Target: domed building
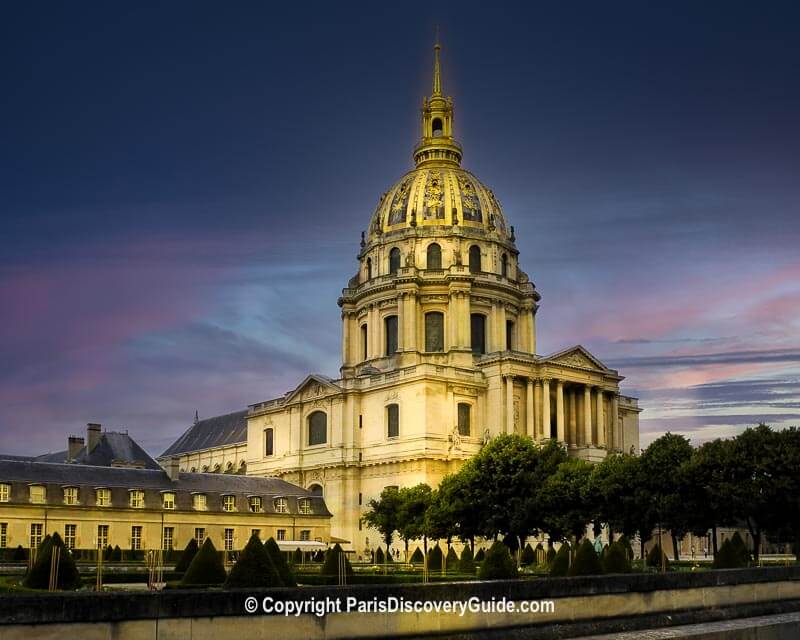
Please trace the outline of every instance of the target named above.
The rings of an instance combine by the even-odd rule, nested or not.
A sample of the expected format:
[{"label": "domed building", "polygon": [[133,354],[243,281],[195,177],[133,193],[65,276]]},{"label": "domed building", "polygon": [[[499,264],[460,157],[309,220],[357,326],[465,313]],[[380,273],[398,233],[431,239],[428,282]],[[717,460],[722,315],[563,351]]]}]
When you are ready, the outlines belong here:
[{"label": "domed building", "polygon": [[620,376],[579,345],[545,356],[536,353],[536,321],[541,295],[520,265],[514,232],[492,190],[461,166],[462,148],[453,136],[454,102],[441,91],[440,48],[436,44],[432,95],[424,100],[421,114],[422,138],[413,151],[415,166],[382,196],[361,239],[358,270],[339,297],[343,327],[341,376],[335,380],[312,374],[287,395],[251,405],[247,411],[195,423],[160,459],[185,469],[244,468],[247,474],[278,477],[323,495],[332,514],[332,535],[348,541],[359,553],[380,543],[380,535],[361,523],[368,502],[388,486],[437,485],[446,474],[453,472],[488,439],[500,433],[520,433],[539,441],[555,438],[575,457],[599,462],[611,451],[639,452],[638,401],[619,394]]}]

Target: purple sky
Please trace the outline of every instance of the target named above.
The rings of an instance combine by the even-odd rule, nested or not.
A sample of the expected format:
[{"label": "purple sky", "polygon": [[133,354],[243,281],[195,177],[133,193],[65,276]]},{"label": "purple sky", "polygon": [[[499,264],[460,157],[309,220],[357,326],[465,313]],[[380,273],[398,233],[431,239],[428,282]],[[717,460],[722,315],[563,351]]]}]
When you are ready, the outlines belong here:
[{"label": "purple sky", "polygon": [[30,454],[63,449],[67,434],[82,433],[89,420],[129,432],[156,455],[188,426],[196,408],[206,418],[282,394],[312,371],[334,376],[338,372],[340,323],[336,298],[356,268],[357,243],[381,194],[410,166],[421,97],[429,88],[432,24],[442,22],[444,89],[456,99],[456,134],[465,146],[464,164],[494,190],[516,232],[522,265],[544,296],[538,318],[539,351],[545,354],[579,342],[627,376],[622,389],[641,398],[643,445],[667,430],[688,435],[695,444],[764,421],[777,426],[800,425],[800,63],[794,28],[800,16],[793,3],[734,3],[708,8],[679,2],[660,9],[632,3],[533,8],[527,3],[491,10],[467,3],[421,23],[419,6],[388,15],[375,4],[343,10],[320,4],[309,23],[305,9],[189,3],[121,9],[102,4],[3,13],[0,35],[4,95],[0,108],[0,452]]}]

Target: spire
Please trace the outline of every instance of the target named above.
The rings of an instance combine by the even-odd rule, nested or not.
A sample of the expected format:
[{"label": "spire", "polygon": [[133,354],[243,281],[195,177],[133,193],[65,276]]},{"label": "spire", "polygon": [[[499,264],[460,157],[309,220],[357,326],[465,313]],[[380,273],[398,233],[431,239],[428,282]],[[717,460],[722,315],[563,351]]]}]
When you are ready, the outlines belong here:
[{"label": "spire", "polygon": [[196,425],[199,421],[199,415],[198,410],[196,410],[194,420],[194,424]]},{"label": "spire", "polygon": [[441,87],[440,56],[441,47],[439,41],[439,29],[437,24],[436,31],[436,35],[434,47],[434,62],[433,87],[432,96],[442,96]]}]

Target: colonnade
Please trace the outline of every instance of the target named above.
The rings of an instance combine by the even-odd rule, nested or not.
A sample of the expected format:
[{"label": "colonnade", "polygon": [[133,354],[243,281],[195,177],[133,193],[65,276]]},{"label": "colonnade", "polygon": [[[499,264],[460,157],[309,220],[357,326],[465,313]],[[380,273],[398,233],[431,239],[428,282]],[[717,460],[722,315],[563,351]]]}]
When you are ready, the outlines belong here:
[{"label": "colonnade", "polygon": [[522,432],[522,425],[516,425],[515,420],[519,414],[514,405],[514,386],[521,381],[525,389],[525,433],[537,441],[554,437],[560,442],[569,446],[606,448],[610,450],[624,450],[622,424],[619,418],[619,394],[614,390],[609,390],[599,386],[546,377],[526,378],[507,374],[503,379],[505,411],[505,433]]}]

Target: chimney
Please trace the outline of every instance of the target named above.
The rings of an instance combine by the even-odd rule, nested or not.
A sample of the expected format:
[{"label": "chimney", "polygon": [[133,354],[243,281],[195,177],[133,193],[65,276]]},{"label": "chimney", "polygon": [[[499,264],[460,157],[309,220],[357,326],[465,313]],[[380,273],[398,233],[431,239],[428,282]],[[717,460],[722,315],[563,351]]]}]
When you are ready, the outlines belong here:
[{"label": "chimney", "polygon": [[76,459],[79,452],[84,446],[84,438],[75,436],[68,436],[68,457],[67,461],[72,462]]},{"label": "chimney", "polygon": [[178,480],[179,470],[179,457],[172,457],[162,463],[162,466],[168,475],[170,480],[174,481]]},{"label": "chimney", "polygon": [[101,425],[97,423],[87,423],[87,453],[91,453],[94,448],[96,447],[99,442],[101,435]]}]

